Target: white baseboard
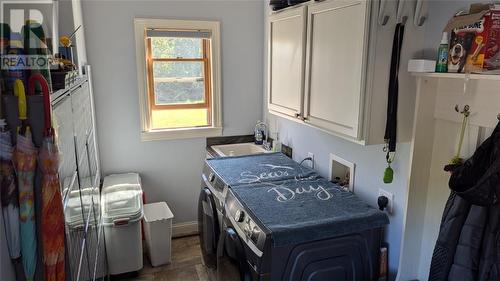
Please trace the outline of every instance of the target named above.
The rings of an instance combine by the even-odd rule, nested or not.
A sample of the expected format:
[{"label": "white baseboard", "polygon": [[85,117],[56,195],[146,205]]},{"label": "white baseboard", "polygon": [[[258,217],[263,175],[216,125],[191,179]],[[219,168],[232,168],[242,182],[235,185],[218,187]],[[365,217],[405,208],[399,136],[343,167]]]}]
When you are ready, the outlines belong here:
[{"label": "white baseboard", "polygon": [[180,237],[185,236],[194,235],[198,234],[198,223],[197,221],[193,221],[191,222],[187,222],[175,224],[172,225],[172,237]]}]

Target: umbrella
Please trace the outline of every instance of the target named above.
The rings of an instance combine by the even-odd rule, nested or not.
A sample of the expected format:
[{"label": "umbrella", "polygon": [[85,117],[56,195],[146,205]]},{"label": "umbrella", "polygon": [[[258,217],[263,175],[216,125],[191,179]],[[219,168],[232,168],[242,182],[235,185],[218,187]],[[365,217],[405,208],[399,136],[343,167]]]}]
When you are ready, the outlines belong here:
[{"label": "umbrella", "polygon": [[22,260],[25,276],[28,280],[32,280],[35,273],[37,256],[36,251],[37,245],[35,219],[34,192],[34,179],[36,167],[37,150],[32,142],[31,133],[26,123],[26,106],[25,99],[24,86],[20,87],[15,91],[20,101],[19,119],[21,119],[22,124],[17,137],[17,144],[14,150],[13,159],[15,170],[17,174],[19,193],[20,217],[21,250]]},{"label": "umbrella", "polygon": [[61,197],[58,173],[59,161],[59,155],[57,146],[54,139],[54,131],[51,125],[50,106],[50,93],[48,83],[41,74],[37,74],[30,77],[29,82],[29,93],[35,92],[35,83],[38,82],[41,86],[44,98],[44,122],[45,120],[44,138],[39,157],[42,173],[42,222],[43,260],[45,271],[45,281],[65,281],[65,229],[63,207],[62,197]]},{"label": "umbrella", "polygon": [[10,131],[2,131],[0,134],[0,168],[1,180],[0,184],[1,190],[1,202],[3,219],[5,226],[8,248],[11,259],[15,259],[19,258],[21,254],[20,252],[19,215],[18,191],[14,169],[12,162],[12,155],[13,149],[11,141],[11,135]]},{"label": "umbrella", "polygon": [[13,151],[11,135],[10,131],[5,130],[6,124],[5,120],[1,118],[0,123],[1,130],[0,131],[0,188],[2,212],[6,235],[8,248],[11,259],[16,259],[20,257],[20,246],[19,223],[19,213],[18,192],[15,173],[12,161],[12,155]]}]

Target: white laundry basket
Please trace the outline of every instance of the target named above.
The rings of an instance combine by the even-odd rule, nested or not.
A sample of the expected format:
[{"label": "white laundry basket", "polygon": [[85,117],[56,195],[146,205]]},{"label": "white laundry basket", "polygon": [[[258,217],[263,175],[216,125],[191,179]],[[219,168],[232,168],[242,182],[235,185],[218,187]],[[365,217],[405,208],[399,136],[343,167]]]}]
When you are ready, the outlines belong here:
[{"label": "white laundry basket", "polygon": [[157,266],[167,264],[171,262],[171,249],[172,227],[172,220],[174,216],[168,206],[165,202],[160,202],[156,203],[144,204],[144,226],[147,250],[152,266]]},{"label": "white laundry basket", "polygon": [[141,226],[140,222],[143,216],[142,191],[140,178],[138,174],[134,173],[116,174],[105,177],[103,182],[101,206],[109,273],[113,275],[140,270],[143,266],[142,238],[141,237]]}]

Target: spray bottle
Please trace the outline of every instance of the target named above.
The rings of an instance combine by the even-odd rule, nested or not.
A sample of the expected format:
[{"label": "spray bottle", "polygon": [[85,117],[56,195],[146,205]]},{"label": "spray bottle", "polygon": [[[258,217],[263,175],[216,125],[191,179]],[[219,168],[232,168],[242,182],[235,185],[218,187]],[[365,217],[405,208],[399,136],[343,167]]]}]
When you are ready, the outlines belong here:
[{"label": "spray bottle", "polygon": [[449,48],[448,43],[448,36],[447,32],[443,32],[441,42],[438,49],[438,52],[435,71],[438,72],[444,73],[448,71],[448,52]]}]

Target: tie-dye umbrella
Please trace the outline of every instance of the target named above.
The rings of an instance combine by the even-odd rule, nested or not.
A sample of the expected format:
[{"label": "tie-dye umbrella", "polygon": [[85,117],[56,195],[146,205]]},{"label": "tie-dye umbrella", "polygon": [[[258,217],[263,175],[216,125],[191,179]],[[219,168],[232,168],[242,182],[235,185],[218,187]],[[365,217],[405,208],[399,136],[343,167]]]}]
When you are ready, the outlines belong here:
[{"label": "tie-dye umbrella", "polygon": [[[12,260],[20,257],[21,253],[20,254],[19,211],[18,190],[12,160],[12,156],[13,150],[10,131],[6,130],[0,129],[0,172],[1,178],[0,185],[2,213],[4,222],[9,254]],[[3,118],[0,123],[4,123]],[[6,124],[1,124],[3,128]]]},{"label": "tie-dye umbrella", "polygon": [[62,196],[61,197],[58,173],[59,161],[58,149],[54,139],[54,131],[51,124],[50,91],[48,84],[44,77],[40,73],[30,77],[29,82],[29,90],[32,94],[35,90],[35,84],[38,82],[42,89],[44,100],[44,119],[45,125],[43,142],[39,157],[40,165],[42,172],[42,221],[43,261],[45,269],[45,281],[65,281],[65,230]]},{"label": "tie-dye umbrella", "polygon": [[24,86],[19,88],[15,91],[20,102],[19,114],[22,124],[18,131],[17,142],[13,155],[13,162],[17,176],[19,192],[21,252],[24,272],[27,280],[33,280],[36,268],[37,252],[37,246],[35,218],[34,193],[34,180],[36,167],[37,151],[32,141],[31,133],[26,121],[26,108]]}]

